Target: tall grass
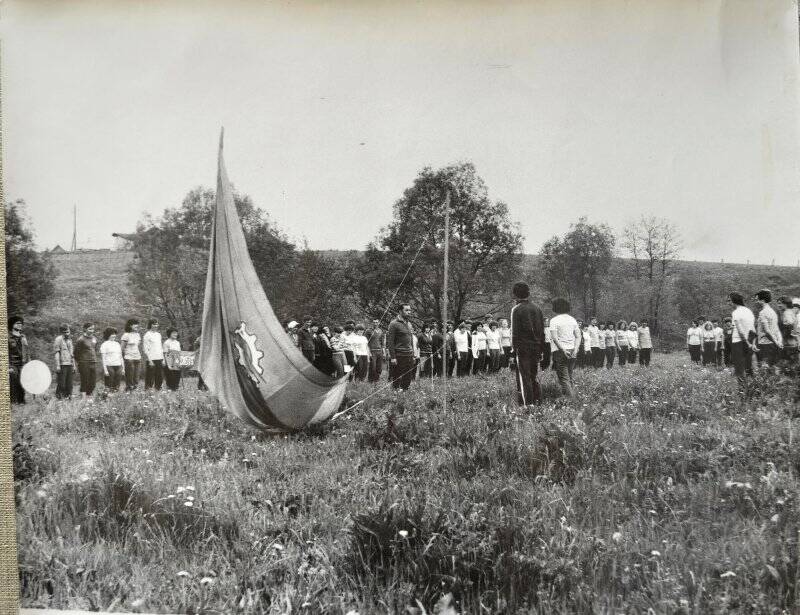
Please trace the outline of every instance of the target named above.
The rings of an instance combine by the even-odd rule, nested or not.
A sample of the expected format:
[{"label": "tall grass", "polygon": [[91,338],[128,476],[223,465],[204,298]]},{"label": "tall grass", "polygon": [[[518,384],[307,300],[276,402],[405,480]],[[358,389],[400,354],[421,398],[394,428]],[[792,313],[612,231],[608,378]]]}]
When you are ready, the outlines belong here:
[{"label": "tall grass", "polygon": [[[421,612],[449,594],[456,610],[472,613],[567,612],[776,613],[797,611],[799,514],[794,379],[759,374],[748,399],[738,397],[731,373],[684,365],[679,357],[659,356],[653,367],[579,371],[579,396],[572,402],[556,399],[553,373],[544,374],[545,404],[528,413],[514,405],[510,374],[462,379],[449,388],[448,411],[442,410],[441,389],[422,381],[404,394],[385,389],[337,421],[298,435],[267,437],[249,430],[204,394],[187,387],[179,393],[118,395],[91,405],[43,400],[13,410],[21,577],[24,606],[132,611],[274,613]],[[372,385],[357,384],[347,394],[354,401],[373,391]]]}]

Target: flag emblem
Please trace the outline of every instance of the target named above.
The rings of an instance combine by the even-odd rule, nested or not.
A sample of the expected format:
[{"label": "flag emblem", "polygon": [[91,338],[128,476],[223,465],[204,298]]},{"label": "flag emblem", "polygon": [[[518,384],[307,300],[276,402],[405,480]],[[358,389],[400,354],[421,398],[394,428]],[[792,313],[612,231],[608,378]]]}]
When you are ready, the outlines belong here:
[{"label": "flag emblem", "polygon": [[248,375],[255,383],[259,383],[259,378],[263,373],[263,369],[259,363],[265,354],[256,347],[257,337],[247,331],[246,323],[242,322],[234,332],[233,341],[238,353],[238,363],[247,370]]}]

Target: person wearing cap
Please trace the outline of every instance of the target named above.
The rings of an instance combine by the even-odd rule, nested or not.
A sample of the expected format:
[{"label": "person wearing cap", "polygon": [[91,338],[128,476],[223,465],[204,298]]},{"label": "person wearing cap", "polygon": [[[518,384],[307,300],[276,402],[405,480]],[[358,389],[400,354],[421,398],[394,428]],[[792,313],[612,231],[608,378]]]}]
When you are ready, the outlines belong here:
[{"label": "person wearing cap", "polygon": [[517,365],[517,376],[515,380],[522,405],[538,404],[541,400],[541,391],[537,377],[538,367],[544,344],[544,319],[540,308],[530,301],[530,288],[525,282],[516,282],[511,289],[517,304],[511,309],[512,346]]},{"label": "person wearing cap", "polygon": [[22,317],[18,316],[10,317],[8,322],[9,330],[8,342],[9,346],[9,374],[10,396],[11,403],[25,404],[25,391],[22,386],[20,378],[22,369],[25,363],[29,362],[29,348],[27,339],[23,332],[24,321]]},{"label": "person wearing cap", "polygon": [[757,346],[757,358],[759,366],[765,363],[770,367],[774,366],[783,347],[783,341],[779,326],[779,319],[771,304],[772,296],[770,291],[762,288],[756,295],[757,302],[760,307],[757,319]]},{"label": "person wearing cap", "polygon": [[296,320],[292,320],[287,323],[286,327],[286,331],[295,346],[298,346],[299,344],[297,329],[299,324]]},{"label": "person wearing cap", "polygon": [[732,327],[731,359],[736,377],[739,383],[741,392],[745,393],[747,389],[747,376],[752,374],[752,354],[755,349],[755,341],[757,337],[755,329],[755,317],[752,311],[744,305],[744,299],[741,293],[733,292],[729,294],[729,303],[734,307],[731,317]]}]

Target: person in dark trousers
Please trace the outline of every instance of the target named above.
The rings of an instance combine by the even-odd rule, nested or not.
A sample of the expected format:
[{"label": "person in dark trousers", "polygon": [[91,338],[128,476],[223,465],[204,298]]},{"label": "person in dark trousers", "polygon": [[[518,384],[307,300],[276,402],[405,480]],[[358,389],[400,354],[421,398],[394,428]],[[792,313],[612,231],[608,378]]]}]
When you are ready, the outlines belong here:
[{"label": "person in dark trousers", "polygon": [[55,338],[53,347],[54,357],[54,367],[57,383],[55,395],[57,399],[68,399],[72,396],[73,382],[73,376],[75,367],[74,348],[71,332],[69,325],[65,324],[60,326],[60,335]]},{"label": "person in dark trousers", "polygon": [[731,366],[732,339],[733,329],[732,318],[729,316],[723,319],[723,331],[724,339],[723,362],[725,367]]},{"label": "person in dark trousers", "polygon": [[445,342],[447,350],[447,377],[452,377],[457,361],[458,356],[456,348],[454,333],[454,324],[452,321],[448,321],[446,329]]},{"label": "person in dark trousers", "polygon": [[529,300],[530,290],[528,285],[523,282],[517,282],[513,287],[512,291],[517,303],[511,311],[512,346],[517,365],[517,375],[516,379],[521,405],[528,405],[539,403],[541,399],[541,392],[537,377],[538,366],[544,345],[544,320],[541,310]]},{"label": "person in dark trousers", "polygon": [[550,321],[550,334],[553,347],[552,359],[554,368],[556,372],[562,394],[568,397],[575,397],[575,385],[573,377],[573,373],[576,363],[577,350],[582,340],[582,333],[577,322],[569,313],[571,306],[567,300],[559,297],[553,300],[552,307],[555,315]]},{"label": "person in dark trousers", "polygon": [[380,326],[380,319],[374,319],[372,328],[366,331],[366,335],[368,340],[368,347],[370,352],[368,382],[379,382],[383,370],[383,366],[386,349],[386,341],[385,343],[386,334]]},{"label": "person in dark trousers", "polygon": [[142,337],[142,351],[145,361],[145,390],[153,389],[160,392],[163,382],[163,364],[164,360],[162,336],[159,330],[160,323],[155,319],[148,320],[148,329]]},{"label": "person in dark trousers", "polygon": [[409,304],[402,304],[396,318],[391,322],[388,328],[386,342],[390,360],[390,376],[393,388],[404,390],[409,388],[415,366],[413,336],[409,321],[412,311]]},{"label": "person in dark trousers", "polygon": [[312,320],[310,316],[304,316],[304,323],[297,333],[299,346],[304,356],[313,364],[315,357],[315,345],[314,334],[312,331]]},{"label": "person in dark trousers", "polygon": [[79,374],[80,382],[80,391],[84,399],[91,398],[96,387],[97,373],[97,358],[96,354],[97,340],[94,334],[95,326],[89,322],[83,325],[83,333],[75,342],[74,346],[75,358]]},{"label": "person in dark trousers", "polygon": [[24,321],[22,317],[14,316],[9,319],[9,334],[8,338],[9,348],[9,375],[10,395],[11,403],[25,404],[25,391],[21,384],[20,376],[24,364],[28,362],[29,358],[29,348],[27,339],[23,332]]},{"label": "person in dark trousers", "polygon": [[752,357],[756,349],[756,343],[757,338],[755,317],[752,311],[744,305],[744,296],[737,292],[729,294],[729,301],[733,309],[731,317],[733,326],[732,333],[731,358],[737,380],[739,385],[740,393],[746,394],[748,390],[747,378],[753,374]]}]

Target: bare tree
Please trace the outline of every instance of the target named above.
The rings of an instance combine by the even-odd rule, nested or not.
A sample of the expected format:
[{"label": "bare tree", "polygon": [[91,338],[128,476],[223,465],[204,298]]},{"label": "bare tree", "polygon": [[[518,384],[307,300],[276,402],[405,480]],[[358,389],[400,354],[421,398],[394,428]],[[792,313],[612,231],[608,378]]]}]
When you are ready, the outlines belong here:
[{"label": "bare tree", "polygon": [[654,333],[658,333],[658,319],[664,296],[667,282],[674,271],[674,264],[680,253],[681,241],[679,232],[674,224],[665,219],[652,216],[643,216],[623,233],[623,245],[629,252],[634,264],[634,271],[637,279],[643,278],[648,290],[648,315],[652,320]]}]

